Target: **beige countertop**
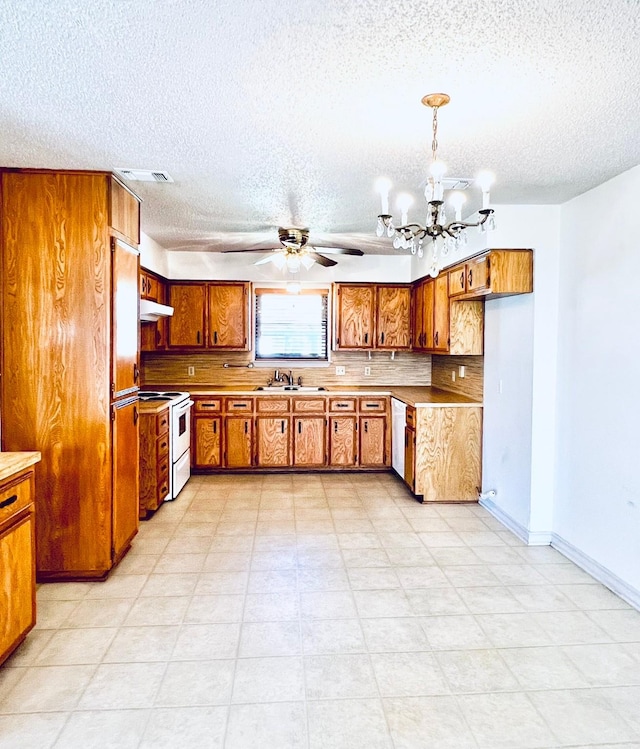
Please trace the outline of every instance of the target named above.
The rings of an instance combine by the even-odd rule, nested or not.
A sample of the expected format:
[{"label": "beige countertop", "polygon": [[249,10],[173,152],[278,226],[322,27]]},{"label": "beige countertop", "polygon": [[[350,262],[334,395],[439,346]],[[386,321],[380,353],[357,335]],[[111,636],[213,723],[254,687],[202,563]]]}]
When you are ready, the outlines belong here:
[{"label": "beige countertop", "polygon": [[157,414],[169,408],[169,401],[144,401],[140,400],[139,403],[139,409],[140,413],[146,413]]},{"label": "beige countertop", "polygon": [[0,480],[3,480],[33,465],[41,460],[41,453],[34,451],[32,452],[0,452]]},{"label": "beige countertop", "polygon": [[319,395],[324,396],[378,396],[385,395],[395,397],[409,405],[416,407],[482,407],[482,402],[466,396],[429,386],[348,386],[342,387],[332,386],[320,391],[308,391],[258,390],[252,386],[204,386],[172,385],[170,388],[188,391],[193,396],[208,396],[212,395],[237,396],[245,397],[250,396],[290,395],[309,396]]}]

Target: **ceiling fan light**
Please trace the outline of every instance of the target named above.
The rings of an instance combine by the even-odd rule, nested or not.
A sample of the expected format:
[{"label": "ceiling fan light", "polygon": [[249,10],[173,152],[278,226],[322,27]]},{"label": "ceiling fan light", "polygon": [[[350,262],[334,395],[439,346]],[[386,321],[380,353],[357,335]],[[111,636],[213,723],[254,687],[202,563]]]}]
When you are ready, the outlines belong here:
[{"label": "ceiling fan light", "polygon": [[306,270],[309,270],[315,263],[316,262],[314,258],[308,255],[304,255],[301,259],[300,261],[303,266]]},{"label": "ceiling fan light", "polygon": [[278,269],[283,269],[287,262],[284,255],[281,253],[275,253],[272,261]]},{"label": "ceiling fan light", "polygon": [[301,263],[300,258],[296,255],[291,255],[286,258],[286,265],[288,269],[291,273],[295,273],[299,271]]}]

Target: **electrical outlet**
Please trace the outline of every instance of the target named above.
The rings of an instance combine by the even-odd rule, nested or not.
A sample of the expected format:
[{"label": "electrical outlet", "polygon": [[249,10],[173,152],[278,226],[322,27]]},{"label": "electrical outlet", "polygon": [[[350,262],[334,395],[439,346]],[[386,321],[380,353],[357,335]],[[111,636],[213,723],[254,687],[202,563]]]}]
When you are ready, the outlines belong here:
[{"label": "electrical outlet", "polygon": [[371,374],[371,367],[369,366],[365,366],[364,369],[364,375],[366,376],[370,376]]},{"label": "electrical outlet", "polygon": [[346,371],[345,366],[336,366],[336,369],[335,374],[338,375],[345,375],[346,373]]},{"label": "electrical outlet", "polygon": [[461,365],[460,364],[458,372],[458,376],[461,378],[464,378],[465,376],[465,366]]},{"label": "electrical outlet", "polygon": [[188,369],[188,376],[194,376],[195,374],[195,367],[193,366],[189,366]]}]

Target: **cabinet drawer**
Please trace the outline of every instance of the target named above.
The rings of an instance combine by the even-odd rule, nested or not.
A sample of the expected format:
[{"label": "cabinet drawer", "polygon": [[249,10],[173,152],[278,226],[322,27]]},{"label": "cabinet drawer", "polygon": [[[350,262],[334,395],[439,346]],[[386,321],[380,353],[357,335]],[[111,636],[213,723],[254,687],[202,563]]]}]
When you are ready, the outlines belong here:
[{"label": "cabinet drawer", "polygon": [[17,480],[3,486],[0,492],[0,524],[25,508],[32,502],[31,480],[32,472]]},{"label": "cabinet drawer", "polygon": [[406,425],[415,429],[416,421],[416,411],[414,407],[408,406],[406,410]]},{"label": "cabinet drawer", "polygon": [[157,461],[159,462],[164,459],[168,460],[169,450],[169,442],[168,433],[159,437],[156,442],[156,451]]},{"label": "cabinet drawer", "polygon": [[386,398],[360,398],[359,401],[360,409],[361,413],[375,413],[386,412],[387,408],[387,403]]},{"label": "cabinet drawer", "polygon": [[356,412],[356,398],[329,398],[329,410],[332,412]]},{"label": "cabinet drawer", "polygon": [[157,495],[157,501],[158,505],[165,500],[169,492],[169,473],[168,468],[164,473],[158,476]]},{"label": "cabinet drawer", "polygon": [[168,409],[161,413],[156,415],[156,434],[159,436],[168,432],[169,426],[169,413]]},{"label": "cabinet drawer", "polygon": [[195,412],[221,412],[221,398],[213,398],[211,399],[195,399]]},{"label": "cabinet drawer", "polygon": [[225,410],[228,412],[253,412],[253,398],[244,398],[240,399],[236,398],[225,398]]},{"label": "cabinet drawer", "polygon": [[324,413],[326,404],[326,398],[298,398],[296,397],[293,402],[293,411],[296,413]]},{"label": "cabinet drawer", "polygon": [[290,409],[291,397],[278,398],[272,397],[268,397],[266,398],[258,398],[256,402],[256,407],[257,413],[288,413]]}]

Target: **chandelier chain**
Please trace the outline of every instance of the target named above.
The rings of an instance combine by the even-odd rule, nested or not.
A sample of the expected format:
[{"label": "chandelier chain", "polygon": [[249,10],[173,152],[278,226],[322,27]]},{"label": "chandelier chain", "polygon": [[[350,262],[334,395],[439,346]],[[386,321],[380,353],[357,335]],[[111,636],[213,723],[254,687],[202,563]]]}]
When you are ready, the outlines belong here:
[{"label": "chandelier chain", "polygon": [[433,117],[432,128],[433,132],[432,145],[432,160],[435,162],[437,158],[437,151],[438,147],[437,134],[438,125],[437,118],[438,107],[433,107]]}]

